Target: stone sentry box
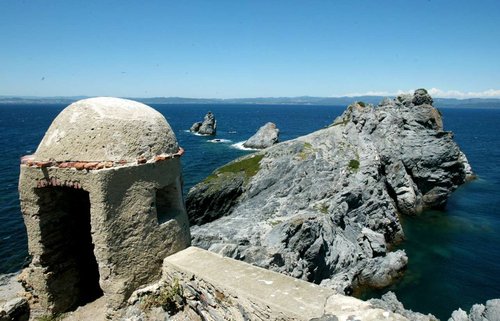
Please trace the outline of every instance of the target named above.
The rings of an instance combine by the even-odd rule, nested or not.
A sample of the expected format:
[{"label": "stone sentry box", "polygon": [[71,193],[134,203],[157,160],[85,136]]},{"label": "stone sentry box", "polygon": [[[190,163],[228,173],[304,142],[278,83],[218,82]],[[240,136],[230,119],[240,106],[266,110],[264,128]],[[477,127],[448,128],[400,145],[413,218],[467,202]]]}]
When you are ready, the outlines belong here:
[{"label": "stone sentry box", "polygon": [[189,226],[182,195],[182,183],[180,157],[183,153],[170,126],[162,115],[150,107],[140,103],[123,99],[100,97],[77,101],[66,108],[54,119],[34,155],[22,157],[19,186],[21,207],[28,235],[29,250],[32,260],[21,276],[24,288],[31,293],[31,304],[51,313],[69,311],[103,296],[109,307],[119,307],[138,286],[159,278],[163,259],[167,256],[188,247],[190,242]]}]

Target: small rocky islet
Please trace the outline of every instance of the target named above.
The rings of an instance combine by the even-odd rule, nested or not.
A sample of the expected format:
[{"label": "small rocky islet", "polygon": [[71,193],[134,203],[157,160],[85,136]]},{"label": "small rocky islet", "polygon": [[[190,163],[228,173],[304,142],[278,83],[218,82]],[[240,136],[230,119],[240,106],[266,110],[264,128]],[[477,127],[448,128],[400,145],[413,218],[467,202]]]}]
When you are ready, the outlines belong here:
[{"label": "small rocky islet", "polygon": [[196,122],[191,126],[190,131],[190,132],[200,134],[198,135],[212,136],[216,134],[217,123],[215,117],[213,113],[209,111],[204,117],[204,120],[201,122]]},{"label": "small rocky islet", "polygon": [[269,147],[279,142],[279,130],[273,122],[269,122],[259,128],[257,132],[246,141],[243,144],[244,147],[252,149],[264,149]]},{"label": "small rocky islet", "polygon": [[[243,147],[250,149],[264,149],[269,147],[279,142],[279,130],[273,122],[269,122],[264,125],[258,129],[256,133],[243,143]],[[189,131],[192,133],[204,136],[212,136],[216,135],[217,122],[214,114],[210,111],[208,111],[204,118],[203,122],[196,122],[190,127]],[[216,142],[222,141],[219,139],[212,140]]]}]

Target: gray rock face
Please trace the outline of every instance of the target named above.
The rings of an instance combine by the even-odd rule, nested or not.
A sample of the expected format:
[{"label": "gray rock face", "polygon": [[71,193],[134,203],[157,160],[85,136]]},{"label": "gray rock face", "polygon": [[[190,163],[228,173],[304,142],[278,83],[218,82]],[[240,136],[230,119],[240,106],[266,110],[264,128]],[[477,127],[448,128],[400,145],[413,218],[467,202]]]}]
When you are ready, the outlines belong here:
[{"label": "gray rock face", "polygon": [[274,123],[268,122],[257,131],[256,134],[249,138],[243,145],[245,147],[255,149],[262,149],[267,148],[277,143],[279,139],[279,130]]},{"label": "gray rock face", "polygon": [[28,321],[30,315],[28,302],[25,298],[19,297],[8,302],[0,308],[0,321],[9,321],[13,320],[20,321]]},{"label": "gray rock face", "polygon": [[415,106],[417,106],[425,104],[432,105],[433,101],[432,97],[431,97],[425,89],[417,89],[414,94],[412,101]]},{"label": "gray rock face", "polygon": [[448,321],[500,321],[500,299],[493,299],[487,301],[485,305],[481,304],[474,304],[468,314],[464,311],[460,309],[454,311]]},{"label": "gray rock face", "polygon": [[389,291],[380,298],[382,299],[372,299],[368,301],[374,308],[379,308],[400,314],[412,321],[439,321],[436,317],[431,314],[425,315],[418,312],[414,312],[411,310],[405,309],[402,303],[399,301],[394,293]]},{"label": "gray rock face", "polygon": [[216,133],[216,121],[215,117],[212,112],[209,111],[205,116],[203,122],[197,122],[192,125],[190,129],[191,132],[200,133],[198,134],[205,135],[215,135]]},{"label": "gray rock face", "polygon": [[[424,93],[415,94],[384,101],[377,107],[355,102],[329,127],[299,138],[279,144],[237,160],[215,171],[208,179],[192,188],[187,196],[187,205],[194,245],[295,277],[327,286],[341,292],[350,293],[354,287],[363,285],[377,287],[387,286],[404,272],[408,260],[403,250],[389,253],[386,249],[404,238],[398,214],[416,215],[424,209],[444,207],[449,194],[467,179],[466,164],[459,148],[452,139],[452,133],[444,131],[440,113],[426,102],[430,101]],[[230,201],[225,202],[219,195],[231,195]]]},{"label": "gray rock face", "polygon": [[201,127],[202,123],[203,122],[196,122],[191,126],[190,131],[193,132],[198,132],[200,127]]},{"label": "gray rock face", "polygon": [[0,321],[4,321],[16,320],[23,321],[29,319],[30,312],[27,300],[22,296],[23,288],[17,279],[19,275],[16,273],[0,275]]}]

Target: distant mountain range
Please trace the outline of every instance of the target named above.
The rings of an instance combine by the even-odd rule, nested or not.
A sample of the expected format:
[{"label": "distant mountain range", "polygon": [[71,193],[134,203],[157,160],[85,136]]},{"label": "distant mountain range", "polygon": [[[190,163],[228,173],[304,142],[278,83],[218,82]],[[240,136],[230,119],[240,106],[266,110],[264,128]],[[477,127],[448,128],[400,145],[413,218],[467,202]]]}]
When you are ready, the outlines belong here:
[{"label": "distant mountain range", "polygon": [[[326,97],[320,97],[303,96],[299,97],[278,97],[256,98],[241,98],[227,99],[205,98],[160,97],[145,98],[129,97],[123,97],[142,102],[146,104],[255,104],[278,105],[325,105],[346,106],[355,101],[363,101],[363,102],[376,105],[385,97],[381,96]],[[464,99],[442,98],[434,98],[434,105],[437,107],[474,108],[500,108],[500,99],[494,98],[476,98]],[[82,96],[60,97],[33,97],[29,96],[25,97],[0,96],[0,104],[69,104],[75,101],[90,97]]]}]

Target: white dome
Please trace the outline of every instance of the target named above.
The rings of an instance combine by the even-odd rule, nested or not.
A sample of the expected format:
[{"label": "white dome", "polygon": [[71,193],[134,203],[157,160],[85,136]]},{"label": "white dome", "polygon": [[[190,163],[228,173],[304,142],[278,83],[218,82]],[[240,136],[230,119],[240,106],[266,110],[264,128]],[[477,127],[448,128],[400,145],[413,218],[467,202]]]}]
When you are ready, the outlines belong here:
[{"label": "white dome", "polygon": [[150,159],[156,155],[176,153],[178,149],[178,144],[174,133],[164,117],[159,112],[144,104],[130,100],[108,97],[98,97],[78,101],[68,106],[55,118],[35,152],[35,159],[42,161],[52,160],[59,161],[119,161],[123,160],[129,162],[135,161],[139,157]]}]

